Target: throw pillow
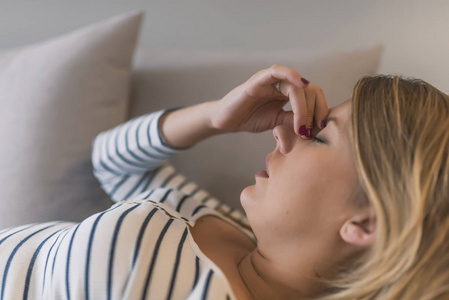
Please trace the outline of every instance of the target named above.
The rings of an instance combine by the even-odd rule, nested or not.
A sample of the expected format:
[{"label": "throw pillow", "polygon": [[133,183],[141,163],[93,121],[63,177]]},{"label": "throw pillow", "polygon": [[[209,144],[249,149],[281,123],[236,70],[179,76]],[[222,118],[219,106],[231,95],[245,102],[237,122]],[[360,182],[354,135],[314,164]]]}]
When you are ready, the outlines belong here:
[{"label": "throw pillow", "polygon": [[0,139],[2,143],[0,150],[0,228],[35,222],[55,220],[79,221],[92,214],[110,206],[111,202],[100,186],[93,174],[91,160],[91,144],[94,137],[100,132],[115,126],[124,121],[127,113],[130,78],[133,55],[144,13],[139,10],[134,10],[55,38],[39,43],[0,53]]}]

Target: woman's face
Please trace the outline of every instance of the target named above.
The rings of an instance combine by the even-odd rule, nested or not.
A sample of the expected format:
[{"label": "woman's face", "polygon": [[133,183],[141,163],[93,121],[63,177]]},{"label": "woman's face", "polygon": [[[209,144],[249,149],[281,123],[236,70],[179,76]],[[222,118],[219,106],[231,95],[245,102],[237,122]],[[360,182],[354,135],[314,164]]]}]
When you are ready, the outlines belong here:
[{"label": "woman's face", "polygon": [[313,134],[325,142],[323,143],[309,139],[304,139],[294,133],[291,126],[278,126],[273,129],[273,134],[277,144],[276,149],[268,155],[269,159],[267,166],[268,178],[256,177],[255,184],[247,187],[242,191],[241,200],[251,226],[258,239],[258,244],[281,249],[288,251],[286,245],[291,245],[295,248],[299,245],[314,243],[318,245],[322,239],[337,239],[341,225],[346,221],[351,214],[356,189],[359,185],[355,164],[355,159],[349,137],[351,109],[351,98],[343,103],[331,109],[327,121],[327,126],[321,130],[314,128]]}]

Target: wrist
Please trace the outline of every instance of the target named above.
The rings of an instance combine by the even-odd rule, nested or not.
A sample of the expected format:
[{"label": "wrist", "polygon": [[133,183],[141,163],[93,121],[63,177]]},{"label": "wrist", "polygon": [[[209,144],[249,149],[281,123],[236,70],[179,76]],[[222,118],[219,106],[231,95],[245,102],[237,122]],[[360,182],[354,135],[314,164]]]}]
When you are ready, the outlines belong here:
[{"label": "wrist", "polygon": [[204,117],[204,126],[210,130],[212,134],[221,134],[226,133],[224,130],[220,129],[215,126],[214,117],[217,113],[217,110],[218,100],[215,100],[211,101],[205,102],[201,104],[203,107],[204,113],[202,114]]},{"label": "wrist", "polygon": [[213,101],[209,101],[191,106],[184,107],[180,109],[169,111],[161,116],[159,124],[159,129],[161,137],[166,144],[174,148],[188,148],[203,140],[223,132],[213,127],[211,121],[211,116],[214,110],[214,105]]}]

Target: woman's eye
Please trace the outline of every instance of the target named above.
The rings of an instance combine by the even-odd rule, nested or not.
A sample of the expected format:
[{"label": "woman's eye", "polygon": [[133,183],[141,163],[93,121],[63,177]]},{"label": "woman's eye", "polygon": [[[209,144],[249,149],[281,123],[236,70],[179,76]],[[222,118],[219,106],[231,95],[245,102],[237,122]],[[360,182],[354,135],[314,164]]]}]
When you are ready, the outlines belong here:
[{"label": "woman's eye", "polygon": [[321,143],[325,143],[325,141],[312,134],[312,139],[314,142]]}]

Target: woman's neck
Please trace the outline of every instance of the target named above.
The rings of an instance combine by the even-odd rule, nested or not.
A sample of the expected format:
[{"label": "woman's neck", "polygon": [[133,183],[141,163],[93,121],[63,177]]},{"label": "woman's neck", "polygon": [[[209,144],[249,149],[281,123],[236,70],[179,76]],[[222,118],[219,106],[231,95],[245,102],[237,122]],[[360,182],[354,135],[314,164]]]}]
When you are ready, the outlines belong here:
[{"label": "woman's neck", "polygon": [[[243,257],[237,266],[239,272],[242,280],[253,300],[286,299],[305,299],[307,294],[310,294],[310,282],[301,281],[297,275],[290,274],[278,268],[276,263],[263,256],[257,247],[255,249]],[[289,279],[287,283],[284,279],[288,277]],[[295,282],[298,284],[292,285],[291,283]]]}]

